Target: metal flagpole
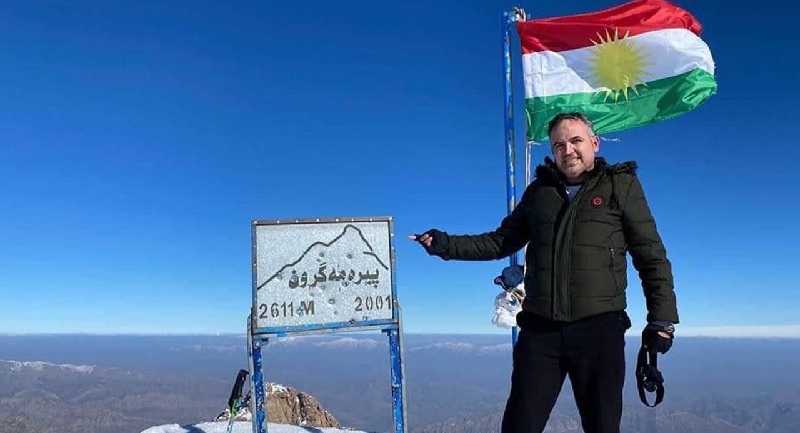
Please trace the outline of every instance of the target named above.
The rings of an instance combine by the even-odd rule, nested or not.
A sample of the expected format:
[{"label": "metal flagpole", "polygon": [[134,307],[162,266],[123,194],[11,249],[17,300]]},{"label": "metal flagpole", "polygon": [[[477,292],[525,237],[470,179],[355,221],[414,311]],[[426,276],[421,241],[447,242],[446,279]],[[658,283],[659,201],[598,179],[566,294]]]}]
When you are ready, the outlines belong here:
[{"label": "metal flagpole", "polygon": [[[514,126],[513,89],[511,58],[511,45],[510,34],[519,18],[524,19],[524,11],[520,8],[516,7],[503,13],[503,58],[504,80],[504,105],[505,127],[506,161],[506,176],[507,210],[509,214],[513,211],[516,201],[516,185],[515,176],[516,156]],[[518,254],[514,253],[509,258],[509,265],[514,266],[518,264]],[[515,325],[512,329],[512,343],[517,344],[518,329]]]}]

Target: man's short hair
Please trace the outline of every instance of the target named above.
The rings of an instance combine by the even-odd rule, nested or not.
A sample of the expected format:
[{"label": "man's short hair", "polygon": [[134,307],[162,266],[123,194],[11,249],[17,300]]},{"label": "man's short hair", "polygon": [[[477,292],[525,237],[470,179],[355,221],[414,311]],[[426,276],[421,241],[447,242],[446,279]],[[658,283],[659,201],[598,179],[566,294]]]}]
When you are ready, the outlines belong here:
[{"label": "man's short hair", "polygon": [[550,136],[553,130],[564,120],[577,120],[582,122],[587,125],[589,129],[592,136],[595,135],[592,122],[588,118],[587,116],[582,113],[578,112],[567,112],[565,113],[560,113],[553,117],[548,126],[548,136]]}]

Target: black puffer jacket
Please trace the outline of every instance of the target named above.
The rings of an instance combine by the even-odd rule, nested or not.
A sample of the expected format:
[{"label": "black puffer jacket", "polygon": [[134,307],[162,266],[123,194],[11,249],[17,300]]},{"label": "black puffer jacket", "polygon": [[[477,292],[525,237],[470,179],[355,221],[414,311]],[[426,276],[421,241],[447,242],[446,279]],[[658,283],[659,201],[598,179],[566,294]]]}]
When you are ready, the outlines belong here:
[{"label": "black puffer jacket", "polygon": [[647,320],[679,323],[671,267],[636,172],[636,162],[609,165],[603,158],[597,158],[595,167],[571,203],[567,199],[563,177],[549,157],[544,164],[537,167],[535,181],[528,186],[516,208],[504,219],[496,230],[478,235],[448,235],[449,245],[444,257],[450,260],[493,260],[509,256],[527,244],[524,310],[547,319],[559,321],[572,321],[606,312],[626,309],[627,257],[629,253],[642,281],[648,311]]}]

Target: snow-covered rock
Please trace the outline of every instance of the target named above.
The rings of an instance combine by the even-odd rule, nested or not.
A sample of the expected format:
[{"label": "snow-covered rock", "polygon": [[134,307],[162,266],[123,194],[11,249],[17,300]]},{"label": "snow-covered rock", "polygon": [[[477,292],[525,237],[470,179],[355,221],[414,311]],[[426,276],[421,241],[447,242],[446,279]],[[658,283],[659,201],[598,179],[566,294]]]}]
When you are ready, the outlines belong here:
[{"label": "snow-covered rock", "polygon": [[[320,428],[340,428],[341,424],[332,414],[325,410],[316,398],[311,395],[283,385],[267,381],[265,385],[267,398],[266,407],[268,420],[280,424],[286,424],[306,426]],[[252,416],[249,407],[245,407],[235,415],[235,421],[250,421]],[[230,412],[227,408],[213,420],[227,422],[230,417]],[[249,394],[245,403],[249,405],[251,396]]]},{"label": "snow-covered rock", "polygon": [[[171,424],[151,427],[140,433],[226,433],[227,422],[206,422],[192,425],[185,425]],[[309,433],[308,429],[302,426],[274,423],[268,423],[268,433]],[[243,421],[235,421],[233,425],[232,433],[252,433],[252,423]],[[361,431],[340,429],[334,428],[315,428],[313,431],[321,433],[368,433]]]}]

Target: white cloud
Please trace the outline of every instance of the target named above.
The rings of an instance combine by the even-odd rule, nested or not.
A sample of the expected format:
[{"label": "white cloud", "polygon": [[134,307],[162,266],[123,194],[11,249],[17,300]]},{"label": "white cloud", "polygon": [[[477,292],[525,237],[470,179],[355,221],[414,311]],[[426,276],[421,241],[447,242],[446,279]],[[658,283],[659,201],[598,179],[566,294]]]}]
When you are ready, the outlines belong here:
[{"label": "white cloud", "polygon": [[800,338],[800,325],[770,325],[766,326],[736,326],[714,327],[678,327],[676,331],[676,336],[712,337],[733,338]]}]

